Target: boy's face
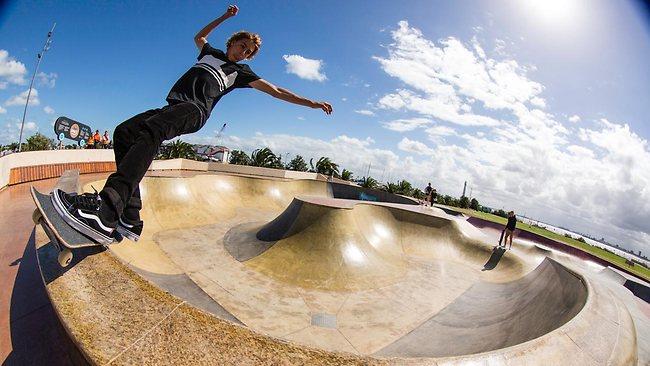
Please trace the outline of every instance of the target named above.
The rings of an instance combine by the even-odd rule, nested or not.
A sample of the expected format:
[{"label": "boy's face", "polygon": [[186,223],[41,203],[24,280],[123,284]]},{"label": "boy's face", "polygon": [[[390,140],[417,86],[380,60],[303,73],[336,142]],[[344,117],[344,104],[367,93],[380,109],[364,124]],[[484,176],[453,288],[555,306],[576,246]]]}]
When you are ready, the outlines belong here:
[{"label": "boy's face", "polygon": [[227,49],[226,54],[229,60],[233,62],[238,62],[247,59],[253,53],[255,49],[255,45],[253,41],[249,39],[241,39],[232,43],[230,47]]}]

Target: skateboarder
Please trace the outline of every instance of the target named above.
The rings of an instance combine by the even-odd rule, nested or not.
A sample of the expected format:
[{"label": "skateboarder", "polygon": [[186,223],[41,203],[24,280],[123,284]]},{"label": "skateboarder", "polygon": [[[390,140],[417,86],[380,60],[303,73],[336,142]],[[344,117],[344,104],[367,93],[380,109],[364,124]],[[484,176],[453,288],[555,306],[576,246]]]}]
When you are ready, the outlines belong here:
[{"label": "skateboarder", "polygon": [[426,188],[425,186],[426,201],[428,202],[432,202],[431,200],[433,189],[430,182],[429,182],[427,186]]},{"label": "skateboarder", "polygon": [[256,75],[248,65],[239,62],[252,59],[260,50],[261,40],[259,35],[244,31],[235,33],[227,40],[225,52],[212,47],[207,40],[209,33],[224,21],[236,15],[240,9],[230,4],[225,13],[207,25],[196,34],[194,41],[199,51],[198,62],[180,77],[171,89],[166,99],[168,104],[164,107],[147,111],[130,118],[116,127],[113,136],[114,151],[117,171],[110,175],[102,191],[75,196],[59,190],[53,191],[53,203],[64,210],[64,218],[68,223],[75,221],[85,228],[84,234],[96,240],[113,237],[115,230],[127,238],[137,240],[142,232],[143,224],[139,215],[142,204],[140,199],[139,184],[163,141],[200,130],[206,122],[212,110],[221,97],[237,88],[251,87],[288,102],[308,107],[321,109],[328,115],[333,112],[330,103],[313,101],[276,86]]},{"label": "skateboarder", "polygon": [[516,217],[513,211],[508,212],[508,220],[505,228],[505,232],[503,246],[505,247],[509,238],[509,245],[508,249],[511,249],[513,237],[513,235],[516,225],[516,221],[517,223]]}]

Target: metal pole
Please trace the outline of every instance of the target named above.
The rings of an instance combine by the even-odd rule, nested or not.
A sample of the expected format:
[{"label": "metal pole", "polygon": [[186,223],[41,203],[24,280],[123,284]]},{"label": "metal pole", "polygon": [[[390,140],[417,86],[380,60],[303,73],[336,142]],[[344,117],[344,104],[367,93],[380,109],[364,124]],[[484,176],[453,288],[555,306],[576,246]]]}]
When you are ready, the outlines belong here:
[{"label": "metal pole", "polygon": [[38,61],[32,77],[29,89],[22,119],[20,132],[19,139],[18,152],[21,152],[22,148],[22,139],[25,120],[28,105],[35,77],[37,73],[38,69],[46,51],[49,50],[52,40],[51,38],[53,34],[56,25],[56,21],[51,30],[48,34],[46,41],[43,47],[42,52],[37,55]]}]

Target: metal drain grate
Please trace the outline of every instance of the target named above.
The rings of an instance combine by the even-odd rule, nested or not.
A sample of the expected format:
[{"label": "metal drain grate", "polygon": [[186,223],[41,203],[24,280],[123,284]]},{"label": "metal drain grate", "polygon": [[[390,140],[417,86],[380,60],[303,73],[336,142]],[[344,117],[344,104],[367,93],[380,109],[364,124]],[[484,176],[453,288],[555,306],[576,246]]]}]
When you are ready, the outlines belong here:
[{"label": "metal drain grate", "polygon": [[336,328],[336,316],[331,314],[321,313],[317,313],[312,315],[311,320],[311,325],[327,328]]}]

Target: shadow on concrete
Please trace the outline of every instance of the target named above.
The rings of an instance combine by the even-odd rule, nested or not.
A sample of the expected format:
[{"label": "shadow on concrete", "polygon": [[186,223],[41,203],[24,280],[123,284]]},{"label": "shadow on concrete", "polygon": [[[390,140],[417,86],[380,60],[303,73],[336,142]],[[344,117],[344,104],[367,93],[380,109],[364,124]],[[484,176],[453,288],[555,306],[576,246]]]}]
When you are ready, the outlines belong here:
[{"label": "shadow on concrete", "polygon": [[8,265],[19,265],[10,303],[10,331],[12,346],[12,351],[2,363],[4,365],[72,365],[85,364],[85,362],[71,342],[60,323],[52,307],[41,277],[36,257],[35,242],[35,235],[33,231],[25,247],[22,258],[17,259]]},{"label": "shadow on concrete", "polygon": [[498,246],[493,249],[491,256],[484,266],[482,270],[482,271],[491,270],[495,268],[499,262],[506,251],[507,250],[503,247]]}]

